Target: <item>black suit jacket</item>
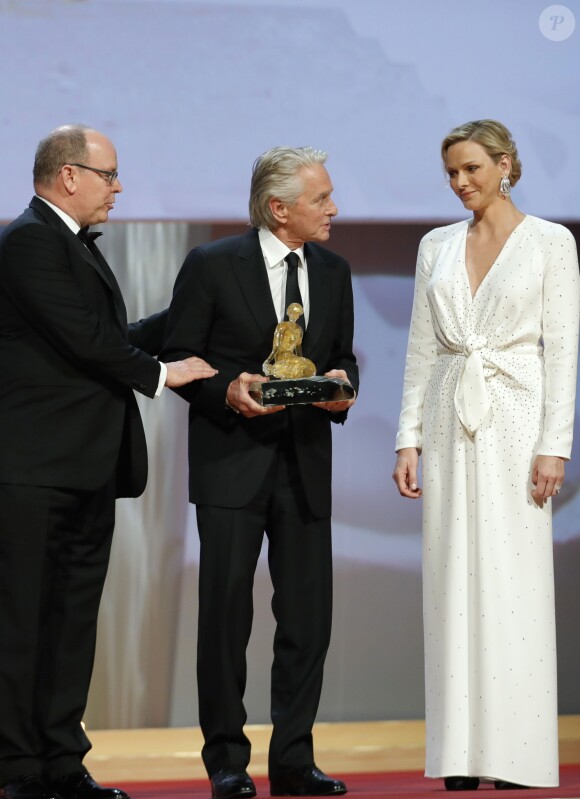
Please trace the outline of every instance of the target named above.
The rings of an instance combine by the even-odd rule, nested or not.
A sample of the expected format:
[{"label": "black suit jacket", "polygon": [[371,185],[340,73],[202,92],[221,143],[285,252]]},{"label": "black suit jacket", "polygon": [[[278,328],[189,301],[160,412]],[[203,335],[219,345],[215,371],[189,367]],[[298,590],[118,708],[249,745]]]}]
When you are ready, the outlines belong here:
[{"label": "black suit jacket", "polygon": [[87,490],[97,489],[117,472],[118,496],[136,496],[144,490],[147,473],[147,459],[144,433],[133,389],[152,398],[159,382],[160,365],[150,354],[160,350],[166,319],[166,312],[128,326],[124,303],[116,280],[102,256],[95,257],[52,209],[39,198],[33,198],[28,209],[5,229],[0,238],[0,452],[0,483],[55,486]]},{"label": "black suit jacket", "polygon": [[[214,377],[177,390],[190,403],[189,426],[189,482],[191,503],[241,508],[256,494],[272,461],[281,432],[289,430],[295,441],[297,456],[309,504],[314,515],[322,518],[331,515],[331,421],[343,422],[346,413],[335,414],[309,406],[295,406],[271,415],[247,419],[226,408],[225,399],[228,384],[242,372],[262,373],[262,364],[271,351],[277,320],[257,231],[253,230],[245,235],[223,239],[195,249],[188,255],[177,278],[167,326],[167,337],[161,358],[169,360],[194,354],[204,358],[220,372]],[[333,368],[345,370],[353,386],[358,390],[358,370],[352,348],[353,330],[353,307],[350,268],[344,259],[315,244],[306,244],[310,305],[309,323],[302,344],[303,354],[313,360],[320,375]]]}]

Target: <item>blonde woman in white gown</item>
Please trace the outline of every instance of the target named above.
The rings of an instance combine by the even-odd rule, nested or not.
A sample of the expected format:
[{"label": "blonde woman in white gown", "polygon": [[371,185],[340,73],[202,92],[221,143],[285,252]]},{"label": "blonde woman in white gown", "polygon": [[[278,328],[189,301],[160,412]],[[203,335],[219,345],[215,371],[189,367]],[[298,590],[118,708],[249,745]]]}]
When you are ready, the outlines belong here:
[{"label": "blonde woman in white gown", "polygon": [[[426,777],[444,778],[447,790],[476,789],[481,779],[494,780],[497,788],[559,785],[555,629],[551,506],[564,481],[565,461],[570,457],[574,416],[580,295],[577,250],[571,233],[563,226],[521,213],[509,196],[522,171],[512,134],[499,121],[481,120],[456,127],[442,143],[442,157],[451,187],[473,218],[429,232],[420,243],[400,421],[396,445],[398,455],[393,476],[402,497],[423,498],[423,572],[427,734]],[[423,490],[418,485],[418,460],[422,452]]]}]

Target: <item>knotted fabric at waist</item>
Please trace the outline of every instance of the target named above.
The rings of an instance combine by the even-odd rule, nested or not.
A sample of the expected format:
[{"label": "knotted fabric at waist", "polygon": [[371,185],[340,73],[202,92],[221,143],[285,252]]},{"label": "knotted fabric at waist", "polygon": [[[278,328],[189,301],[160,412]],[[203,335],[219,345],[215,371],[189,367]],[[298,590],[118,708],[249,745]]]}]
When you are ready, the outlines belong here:
[{"label": "knotted fabric at waist", "polygon": [[467,431],[472,435],[491,415],[492,409],[486,381],[499,371],[505,374],[510,374],[510,363],[514,357],[527,356],[540,356],[543,350],[540,346],[529,343],[516,344],[502,349],[493,349],[488,347],[487,337],[472,333],[467,335],[462,345],[438,348],[438,355],[460,357],[465,360],[455,389],[454,402],[455,408],[461,422]]}]

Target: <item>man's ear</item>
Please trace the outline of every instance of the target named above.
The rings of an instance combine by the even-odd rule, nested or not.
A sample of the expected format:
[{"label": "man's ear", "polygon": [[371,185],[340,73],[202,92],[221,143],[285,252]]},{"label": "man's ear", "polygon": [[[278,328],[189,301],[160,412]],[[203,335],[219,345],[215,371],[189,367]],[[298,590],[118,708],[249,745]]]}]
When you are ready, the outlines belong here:
[{"label": "man's ear", "polygon": [[275,219],[278,224],[285,224],[287,220],[288,216],[288,205],[277,198],[270,198],[269,204],[271,212]]},{"label": "man's ear", "polygon": [[76,193],[78,187],[77,184],[77,176],[75,172],[73,167],[69,165],[65,165],[61,167],[60,174],[64,186],[67,192],[72,195]]}]

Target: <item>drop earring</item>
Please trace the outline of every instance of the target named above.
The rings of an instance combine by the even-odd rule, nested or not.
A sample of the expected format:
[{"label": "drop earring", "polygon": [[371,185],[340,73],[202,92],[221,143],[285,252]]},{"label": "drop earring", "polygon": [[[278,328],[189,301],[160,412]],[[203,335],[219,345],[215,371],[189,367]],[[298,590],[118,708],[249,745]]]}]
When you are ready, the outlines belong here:
[{"label": "drop earring", "polygon": [[503,175],[500,182],[499,190],[501,195],[504,200],[509,197],[511,190],[511,184],[508,175]]}]

